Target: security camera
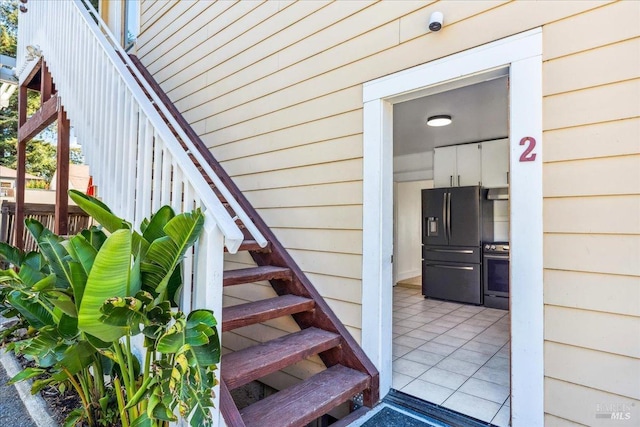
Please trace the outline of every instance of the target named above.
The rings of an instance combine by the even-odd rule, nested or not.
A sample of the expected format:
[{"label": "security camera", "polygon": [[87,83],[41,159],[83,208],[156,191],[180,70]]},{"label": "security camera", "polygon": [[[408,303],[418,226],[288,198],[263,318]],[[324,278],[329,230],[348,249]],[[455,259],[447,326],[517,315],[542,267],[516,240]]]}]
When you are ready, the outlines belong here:
[{"label": "security camera", "polygon": [[443,13],[439,12],[433,12],[430,17],[429,26],[429,30],[435,32],[439,31],[442,27],[443,23]]}]

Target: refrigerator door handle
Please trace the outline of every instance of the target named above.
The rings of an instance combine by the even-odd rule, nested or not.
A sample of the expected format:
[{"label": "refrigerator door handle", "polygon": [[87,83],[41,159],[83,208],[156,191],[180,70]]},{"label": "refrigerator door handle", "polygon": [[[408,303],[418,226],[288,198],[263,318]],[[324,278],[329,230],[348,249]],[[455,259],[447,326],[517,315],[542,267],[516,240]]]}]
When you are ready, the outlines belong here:
[{"label": "refrigerator door handle", "polygon": [[446,202],[447,198],[447,194],[446,191],[443,195],[443,202],[442,206],[443,210],[442,214],[443,228],[445,234],[445,238],[446,238],[448,242],[448,233],[447,212],[447,206]]},{"label": "refrigerator door handle", "polygon": [[446,207],[447,213],[447,220],[448,238],[450,244],[451,236],[451,193],[447,191],[447,209]]},{"label": "refrigerator door handle", "polygon": [[473,250],[467,250],[447,249],[441,249],[427,248],[424,250],[428,251],[446,253],[467,254],[473,254]]},{"label": "refrigerator door handle", "polygon": [[469,266],[456,266],[452,265],[436,264],[427,264],[427,266],[438,268],[452,269],[459,270],[473,271],[475,267]]}]

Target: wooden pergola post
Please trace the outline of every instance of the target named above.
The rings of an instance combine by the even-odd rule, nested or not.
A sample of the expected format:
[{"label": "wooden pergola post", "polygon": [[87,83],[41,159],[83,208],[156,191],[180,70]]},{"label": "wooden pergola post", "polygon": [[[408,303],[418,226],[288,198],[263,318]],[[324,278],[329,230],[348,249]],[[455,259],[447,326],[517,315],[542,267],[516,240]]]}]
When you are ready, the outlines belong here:
[{"label": "wooden pergola post", "polygon": [[[55,230],[57,234],[68,234],[68,201],[67,197],[69,166],[69,133],[70,125],[65,112],[59,108],[59,101],[51,75],[43,59],[40,59],[20,86],[19,91],[19,119],[17,153],[16,203],[15,224],[15,246],[23,249],[24,241],[24,216],[26,177],[26,144],[34,137],[57,119],[59,120],[57,165],[58,175],[55,215]],[[39,110],[27,119],[27,89],[40,90],[41,104]]]},{"label": "wooden pergola post", "polygon": [[57,154],[57,169],[56,192],[55,217],[55,233],[59,235],[64,235],[68,234],[68,201],[69,173],[70,124],[64,109],[60,108],[58,112]]},{"label": "wooden pergola post", "polygon": [[[24,219],[25,189],[26,185],[26,141],[19,138],[17,145],[17,161],[16,184],[16,190],[15,194],[16,202],[14,223],[15,231],[15,246],[23,249]],[[18,113],[18,123],[19,129],[26,124],[27,116],[27,86],[19,86]]]}]

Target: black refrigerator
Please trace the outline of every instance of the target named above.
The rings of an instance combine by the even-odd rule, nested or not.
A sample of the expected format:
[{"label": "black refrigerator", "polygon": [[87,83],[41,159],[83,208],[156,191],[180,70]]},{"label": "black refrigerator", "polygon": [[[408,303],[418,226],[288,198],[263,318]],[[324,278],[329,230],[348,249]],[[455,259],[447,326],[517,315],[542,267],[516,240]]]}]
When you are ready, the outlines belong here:
[{"label": "black refrigerator", "polygon": [[422,256],[423,262],[422,293],[426,297],[472,304],[482,304],[482,241],[493,239],[493,204],[484,197],[486,191],[478,186],[443,188],[422,190]]}]

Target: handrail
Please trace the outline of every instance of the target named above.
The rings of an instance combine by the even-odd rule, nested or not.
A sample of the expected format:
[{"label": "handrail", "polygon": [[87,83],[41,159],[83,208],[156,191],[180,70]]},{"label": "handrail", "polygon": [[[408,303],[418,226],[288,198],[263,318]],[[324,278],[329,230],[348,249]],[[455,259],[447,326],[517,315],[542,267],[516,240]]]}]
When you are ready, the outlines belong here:
[{"label": "handrail", "polygon": [[[31,7],[28,14],[35,14],[34,18],[21,23],[20,29],[27,33],[27,37],[18,41],[39,44],[51,70],[56,77],[56,86],[64,95],[63,103],[79,134],[86,142],[87,158],[93,158],[96,175],[104,175],[103,182],[111,182],[101,193],[106,199],[123,200],[127,208],[136,209],[130,215],[139,219],[151,212],[151,204],[157,208],[157,200],[167,198],[154,196],[153,201],[138,201],[136,191],[125,188],[121,184],[136,182],[138,190],[161,192],[160,179],[173,183],[171,193],[186,191],[184,200],[185,208],[189,194],[197,195],[196,204],[204,207],[223,233],[228,251],[235,254],[245,237],[240,229],[200,171],[189,156],[200,157],[197,150],[190,148],[187,153],[155,107],[162,109],[162,104],[148,100],[143,87],[144,79],[136,76],[135,68],[123,51],[113,43],[114,38],[93,7],[82,0],[71,2],[39,2]],[[216,175],[209,172],[210,178],[247,229],[259,243],[266,246],[267,242],[248,216],[240,207]],[[162,158],[164,153],[174,161],[173,169],[178,168],[177,180],[188,179],[189,184],[176,186],[176,170],[171,171],[172,166],[163,167],[161,172],[154,169],[156,162],[152,158]],[[103,160],[114,155],[123,160],[124,165],[102,164]],[[77,46],[69,49],[70,41],[64,32],[80,35]],[[105,111],[100,102],[114,106],[125,105],[126,111]],[[126,159],[138,156],[137,172],[129,170],[137,168]],[[138,147],[116,139],[138,139]],[[53,10],[60,22],[42,23],[37,20],[50,21]],[[119,197],[115,192],[125,189],[130,197]],[[179,136],[188,144],[185,134]],[[165,144],[158,149],[158,143]]]},{"label": "handrail", "polygon": [[257,243],[264,248],[269,243],[255,225],[251,219],[235,199],[229,190],[220,179],[216,172],[213,170],[189,137],[184,131],[167,108],[163,100],[159,98],[154,89],[149,84],[146,79],[140,72],[127,53],[122,47],[106,24],[101,18],[99,14],[88,0],[74,0],[84,4],[97,23],[99,27],[105,34],[112,47],[127,66],[130,72],[136,77],[138,82],[146,91],[151,97],[157,108],[159,108],[182,140],[188,148],[188,153],[194,156],[205,172],[222,195]]}]

